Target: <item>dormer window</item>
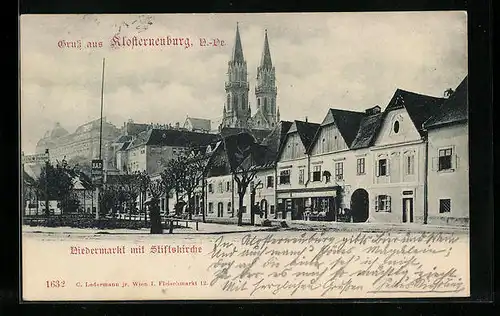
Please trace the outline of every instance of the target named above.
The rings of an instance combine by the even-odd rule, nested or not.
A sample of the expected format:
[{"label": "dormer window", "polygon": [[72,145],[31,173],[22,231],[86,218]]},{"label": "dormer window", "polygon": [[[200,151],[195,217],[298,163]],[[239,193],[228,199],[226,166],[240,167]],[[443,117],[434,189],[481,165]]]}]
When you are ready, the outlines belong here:
[{"label": "dormer window", "polygon": [[396,120],[393,125],[393,130],[396,135],[398,133],[400,128],[400,124],[399,121]]}]

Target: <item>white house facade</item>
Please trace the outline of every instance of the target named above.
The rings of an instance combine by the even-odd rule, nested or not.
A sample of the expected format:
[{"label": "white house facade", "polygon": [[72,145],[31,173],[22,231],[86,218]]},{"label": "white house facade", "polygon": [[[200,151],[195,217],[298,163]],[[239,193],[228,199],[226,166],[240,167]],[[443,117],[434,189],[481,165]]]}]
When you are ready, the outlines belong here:
[{"label": "white house facade", "polygon": [[446,100],[438,113],[425,122],[424,126],[428,134],[428,149],[429,161],[427,173],[428,177],[428,224],[469,225],[469,184],[468,107],[467,76],[451,96]]}]

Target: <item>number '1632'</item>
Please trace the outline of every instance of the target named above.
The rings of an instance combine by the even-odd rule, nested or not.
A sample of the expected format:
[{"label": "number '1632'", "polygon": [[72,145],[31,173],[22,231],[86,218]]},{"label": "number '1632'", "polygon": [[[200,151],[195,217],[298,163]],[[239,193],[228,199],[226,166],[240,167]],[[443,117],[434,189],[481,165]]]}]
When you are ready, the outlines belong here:
[{"label": "number '1632'", "polygon": [[49,288],[62,288],[66,286],[65,281],[55,280],[47,280],[46,283],[46,287]]}]

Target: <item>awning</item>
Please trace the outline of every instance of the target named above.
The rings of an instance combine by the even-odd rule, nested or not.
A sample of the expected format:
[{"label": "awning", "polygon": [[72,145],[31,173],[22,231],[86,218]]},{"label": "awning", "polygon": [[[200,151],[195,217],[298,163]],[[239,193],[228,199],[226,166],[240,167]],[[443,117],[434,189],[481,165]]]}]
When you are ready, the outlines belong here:
[{"label": "awning", "polygon": [[336,191],[334,190],[327,190],[323,191],[318,191],[288,192],[283,192],[277,193],[277,198],[279,199],[300,198],[323,197],[336,197]]}]

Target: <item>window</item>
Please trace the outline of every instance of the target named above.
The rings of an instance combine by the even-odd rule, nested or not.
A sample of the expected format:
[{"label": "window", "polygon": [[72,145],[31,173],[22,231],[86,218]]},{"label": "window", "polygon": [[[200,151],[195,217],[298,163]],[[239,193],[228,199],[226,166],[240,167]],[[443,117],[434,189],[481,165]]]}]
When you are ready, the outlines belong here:
[{"label": "window", "polygon": [[213,185],[212,184],[208,184],[208,191],[209,193],[213,193]]},{"label": "window", "polygon": [[224,183],[220,182],[218,184],[218,193],[223,193],[223,184]]},{"label": "window", "polygon": [[391,197],[387,195],[379,195],[376,200],[375,207],[376,212],[391,212]]},{"label": "window", "polygon": [[274,214],[275,210],[275,206],[273,205],[271,205],[270,208],[270,214]]},{"label": "window", "polygon": [[400,124],[399,121],[396,120],[393,125],[393,130],[396,135],[398,133],[400,128]]},{"label": "window", "polygon": [[414,173],[414,155],[408,155],[410,156],[406,156],[405,163],[405,171],[407,175],[413,175]]},{"label": "window", "polygon": [[304,184],[304,180],[305,172],[304,168],[300,168],[302,169],[299,169],[299,176],[298,183],[300,184]]},{"label": "window", "polygon": [[343,162],[339,162],[335,163],[335,179],[338,180],[343,180]]},{"label": "window", "polygon": [[439,171],[444,170],[448,170],[452,168],[452,149],[450,148],[446,148],[448,149],[440,149],[439,152]]},{"label": "window", "polygon": [[227,211],[228,213],[232,213],[231,204],[231,202],[228,202],[227,207]]},{"label": "window", "polygon": [[321,166],[314,166],[313,169],[313,181],[321,181]]},{"label": "window", "polygon": [[267,176],[267,188],[273,188],[274,186],[274,177],[272,176]]},{"label": "window", "polygon": [[261,99],[259,98],[257,99],[258,105],[259,107],[261,104]]},{"label": "window", "polygon": [[388,175],[387,164],[387,159],[380,159],[378,162],[378,167],[377,172],[378,170],[378,176],[386,176]]},{"label": "window", "polygon": [[357,174],[360,175],[365,174],[365,158],[358,158],[357,161]]},{"label": "window", "polygon": [[211,201],[208,205],[208,213],[213,213],[214,212],[213,208],[213,204]]},{"label": "window", "polygon": [[450,213],[451,211],[451,199],[440,199],[439,202],[439,213]]},{"label": "window", "polygon": [[230,183],[228,180],[226,183],[226,191],[229,192],[230,190]]},{"label": "window", "polygon": [[290,170],[284,170],[280,172],[280,184],[289,184],[290,182]]}]

